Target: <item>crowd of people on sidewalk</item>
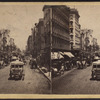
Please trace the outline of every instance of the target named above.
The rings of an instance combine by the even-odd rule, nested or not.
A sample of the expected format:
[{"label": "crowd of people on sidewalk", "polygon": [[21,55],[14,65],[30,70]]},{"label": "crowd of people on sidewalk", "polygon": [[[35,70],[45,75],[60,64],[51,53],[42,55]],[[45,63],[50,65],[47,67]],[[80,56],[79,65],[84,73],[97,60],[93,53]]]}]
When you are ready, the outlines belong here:
[{"label": "crowd of people on sidewalk", "polygon": [[54,77],[62,74],[62,70],[64,74],[64,71],[66,71],[70,70],[74,68],[81,69],[88,68],[86,67],[91,66],[92,63],[94,58],[94,55],[92,55],[88,53],[89,54],[85,53],[79,53],[79,55],[77,56],[75,56],[71,58],[66,57],[63,59],[56,60],[52,60],[52,77]]}]

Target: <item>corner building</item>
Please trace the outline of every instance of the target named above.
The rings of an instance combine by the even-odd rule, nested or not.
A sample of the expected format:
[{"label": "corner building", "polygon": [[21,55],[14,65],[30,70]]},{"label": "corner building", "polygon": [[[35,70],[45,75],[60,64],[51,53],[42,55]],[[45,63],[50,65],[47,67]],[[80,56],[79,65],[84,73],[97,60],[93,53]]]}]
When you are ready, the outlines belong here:
[{"label": "corner building", "polygon": [[46,28],[44,28],[46,40],[46,47],[51,47],[51,49],[53,52],[64,51],[69,51],[70,49],[70,41],[69,26],[69,22],[70,8],[66,6],[62,5],[54,6],[52,6],[47,5],[43,7],[44,15],[44,27]]}]

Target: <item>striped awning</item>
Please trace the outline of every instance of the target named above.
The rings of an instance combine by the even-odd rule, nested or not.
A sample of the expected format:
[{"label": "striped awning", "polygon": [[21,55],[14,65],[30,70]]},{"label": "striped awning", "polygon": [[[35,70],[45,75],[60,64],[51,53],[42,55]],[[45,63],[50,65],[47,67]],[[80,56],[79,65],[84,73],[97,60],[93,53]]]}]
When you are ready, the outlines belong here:
[{"label": "striped awning", "polygon": [[67,56],[70,58],[74,57],[74,55],[70,52],[65,52],[61,54]]}]

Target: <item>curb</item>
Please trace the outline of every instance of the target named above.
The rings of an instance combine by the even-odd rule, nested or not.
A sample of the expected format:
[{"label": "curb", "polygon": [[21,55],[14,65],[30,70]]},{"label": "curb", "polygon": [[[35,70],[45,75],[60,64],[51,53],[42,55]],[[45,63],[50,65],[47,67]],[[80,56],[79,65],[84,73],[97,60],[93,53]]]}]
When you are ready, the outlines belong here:
[{"label": "curb", "polygon": [[49,81],[51,84],[51,80],[47,77],[49,76],[45,75],[45,73],[38,67],[37,67],[39,70]]}]

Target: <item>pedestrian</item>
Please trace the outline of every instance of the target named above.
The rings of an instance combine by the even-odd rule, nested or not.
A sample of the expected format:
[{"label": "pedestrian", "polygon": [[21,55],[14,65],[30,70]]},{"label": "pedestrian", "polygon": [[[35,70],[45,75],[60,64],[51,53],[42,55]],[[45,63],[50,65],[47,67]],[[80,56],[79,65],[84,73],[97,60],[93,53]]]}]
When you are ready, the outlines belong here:
[{"label": "pedestrian", "polygon": [[81,61],[80,57],[78,57],[76,62],[78,70],[79,69],[81,68]]},{"label": "pedestrian", "polygon": [[58,62],[58,67],[57,68],[59,72],[61,68],[61,61]]},{"label": "pedestrian", "polygon": [[33,65],[35,66],[35,70],[37,67],[37,62],[35,57],[33,60]]},{"label": "pedestrian", "polygon": [[60,73],[63,74],[64,74],[64,63],[62,63],[61,66]]},{"label": "pedestrian", "polygon": [[36,70],[37,66],[37,62],[35,58],[32,58],[31,61],[31,66],[32,70],[34,67]]}]

